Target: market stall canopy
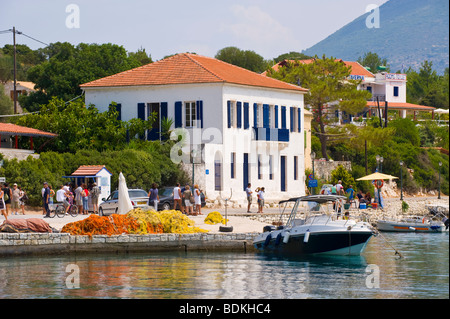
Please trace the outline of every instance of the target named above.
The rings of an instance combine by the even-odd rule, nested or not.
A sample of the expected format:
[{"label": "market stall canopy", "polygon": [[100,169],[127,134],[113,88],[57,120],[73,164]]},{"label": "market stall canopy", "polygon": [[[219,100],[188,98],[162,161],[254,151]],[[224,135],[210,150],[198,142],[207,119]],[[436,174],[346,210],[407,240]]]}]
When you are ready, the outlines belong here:
[{"label": "market stall canopy", "polygon": [[356,179],[358,180],[356,181],[369,180],[386,180],[397,179],[399,178],[391,175],[385,174],[384,174],[377,172],[372,174]]}]

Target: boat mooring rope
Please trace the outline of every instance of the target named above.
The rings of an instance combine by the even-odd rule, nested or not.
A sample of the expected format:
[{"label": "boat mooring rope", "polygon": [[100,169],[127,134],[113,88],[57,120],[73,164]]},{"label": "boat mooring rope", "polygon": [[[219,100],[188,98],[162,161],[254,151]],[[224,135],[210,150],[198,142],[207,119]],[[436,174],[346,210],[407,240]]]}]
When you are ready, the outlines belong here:
[{"label": "boat mooring rope", "polygon": [[384,240],[390,247],[391,248],[395,251],[395,255],[399,256],[399,259],[403,258],[403,256],[396,248],[392,246],[386,238],[377,230],[373,228],[372,229],[374,232],[375,237],[376,236],[379,236],[384,239]]}]

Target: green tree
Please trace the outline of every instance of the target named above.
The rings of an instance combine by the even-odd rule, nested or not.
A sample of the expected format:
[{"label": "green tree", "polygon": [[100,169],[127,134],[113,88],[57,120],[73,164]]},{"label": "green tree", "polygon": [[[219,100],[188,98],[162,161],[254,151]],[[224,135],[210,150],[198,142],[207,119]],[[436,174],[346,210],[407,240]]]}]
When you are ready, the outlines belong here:
[{"label": "green tree", "polygon": [[141,65],[135,57],[129,57],[125,49],[121,46],[109,43],[107,44],[90,44],[80,43],[75,47],[71,44],[66,42],[62,43],[58,42],[50,45],[44,50],[48,60],[31,68],[28,73],[29,80],[35,83],[37,91],[21,98],[20,102],[27,110],[32,111],[39,109],[39,104],[47,103],[53,97],[57,97],[62,99],[68,101],[82,94],[80,84],[118,73]]},{"label": "green tree", "polygon": [[0,115],[12,114],[13,112],[13,102],[9,97],[4,94],[4,87],[1,83],[0,86]]},{"label": "green tree", "polygon": [[129,58],[132,59],[136,60],[140,65],[144,65],[149,64],[153,62],[151,57],[150,54],[147,54],[144,47],[143,49],[142,47],[135,52],[129,52],[128,55]]},{"label": "green tree", "polygon": [[326,58],[325,55],[320,59],[316,57],[314,62],[309,64],[297,63],[289,63],[277,71],[269,70],[267,75],[293,84],[299,84],[303,87],[309,89],[309,93],[305,95],[305,104],[309,106],[315,115],[315,121],[313,121],[313,126],[320,139],[322,150],[322,156],[328,160],[327,149],[327,143],[328,137],[326,129],[326,116],[325,107],[331,103],[336,103],[335,107],[339,110],[347,112],[349,114],[355,114],[363,110],[367,104],[367,100],[370,96],[369,92],[362,90],[358,90],[357,87],[360,81],[355,81],[348,78],[351,72],[351,68],[333,58]]},{"label": "green tree", "polygon": [[449,69],[446,68],[443,75],[438,75],[436,71],[432,67],[432,63],[426,60],[422,64],[418,72],[410,68],[406,72],[408,77],[407,88],[407,101],[412,103],[448,109],[449,105]]},{"label": "green tree", "polygon": [[218,51],[215,57],[217,59],[249,70],[255,72],[260,73],[266,70],[268,64],[263,57],[253,51],[249,50],[244,51],[236,47],[227,47]]},{"label": "green tree", "polygon": [[378,72],[378,67],[382,66],[386,67],[386,71],[389,72],[390,68],[387,64],[387,59],[385,58],[383,59],[379,57],[377,53],[368,52],[363,55],[363,56],[358,58],[357,61],[360,64],[364,67],[368,67],[370,72],[374,73],[374,74]]},{"label": "green tree", "polygon": [[302,60],[309,59],[312,57],[305,55],[305,54],[294,51],[291,51],[291,52],[279,55],[278,57],[273,60],[275,61],[273,62],[278,63],[284,60]]},{"label": "green tree", "polygon": [[[38,150],[42,147],[43,151],[69,152],[73,153],[80,149],[93,149],[98,151],[119,149],[123,147],[126,142],[127,129],[131,138],[136,138],[144,133],[146,129],[151,129],[152,119],[145,121],[138,119],[134,119],[128,122],[124,122],[117,119],[118,115],[113,101],[108,111],[100,113],[93,105],[85,106],[84,102],[80,100],[76,100],[66,104],[62,99],[53,98],[49,103],[41,106],[39,113],[26,115],[18,118],[16,124],[34,128],[58,134],[51,142],[47,139],[35,139],[35,145]],[[29,143],[27,139],[24,143]]]},{"label": "green tree", "polygon": [[331,183],[333,184],[337,184],[339,180],[342,181],[342,185],[344,188],[344,190],[348,189],[350,185],[355,185],[355,181],[353,177],[342,165],[338,165],[338,167],[331,172]]}]

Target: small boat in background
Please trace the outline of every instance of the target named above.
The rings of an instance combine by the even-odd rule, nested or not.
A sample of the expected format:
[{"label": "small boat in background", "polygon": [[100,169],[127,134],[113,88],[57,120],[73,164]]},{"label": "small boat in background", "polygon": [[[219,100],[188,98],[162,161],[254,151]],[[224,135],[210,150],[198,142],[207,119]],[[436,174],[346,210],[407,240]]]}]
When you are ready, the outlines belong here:
[{"label": "small boat in background", "polygon": [[377,228],[379,231],[392,232],[442,232],[449,228],[442,222],[434,221],[417,216],[415,217],[411,217],[399,220],[400,221],[380,220],[377,221]]},{"label": "small boat in background", "polygon": [[[345,196],[331,195],[311,195],[291,199],[279,202],[280,206],[284,204],[283,212],[280,217],[280,222],[288,204],[294,204],[291,213],[285,225],[277,226],[266,226],[261,234],[256,237],[253,243],[255,248],[264,252],[286,255],[291,255],[295,256],[307,254],[356,255],[360,255],[365,248],[373,233],[371,226],[365,222],[357,222],[349,218],[341,212],[346,198]],[[301,203],[307,203],[305,213],[303,218],[297,218],[297,213]]]}]

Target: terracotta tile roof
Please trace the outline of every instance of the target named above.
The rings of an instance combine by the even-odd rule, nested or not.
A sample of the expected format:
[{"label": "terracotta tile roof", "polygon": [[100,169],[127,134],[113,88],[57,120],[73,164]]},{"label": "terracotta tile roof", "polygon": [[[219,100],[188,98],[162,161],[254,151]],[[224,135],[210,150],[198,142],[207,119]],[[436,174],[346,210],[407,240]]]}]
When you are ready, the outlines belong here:
[{"label": "terracotta tile roof", "polygon": [[258,74],[213,58],[206,57],[193,54],[183,53],[168,58],[163,60],[103,78],[87,83],[80,85],[81,88],[104,87],[133,86],[178,84],[199,83],[229,83],[252,86],[281,89],[299,91],[307,91],[306,89]]},{"label": "terracotta tile roof", "polygon": [[76,171],[71,174],[71,176],[94,176],[100,171],[104,168],[106,169],[105,165],[81,165]]},{"label": "terracotta tile roof", "polygon": [[0,123],[0,135],[5,134],[11,135],[30,136],[34,136],[55,137],[59,135],[57,134],[56,134],[39,130],[38,129],[30,128],[13,124],[9,123]]},{"label": "terracotta tile roof", "polygon": [[[344,61],[340,59],[336,59],[336,61],[340,61],[344,63],[346,66],[350,66],[351,68],[351,75],[362,75],[362,76],[375,78],[375,75],[366,69],[360,64],[358,62],[348,61]],[[285,66],[288,62],[293,63],[297,63],[308,64],[312,63],[315,59],[307,59],[305,60],[284,60],[276,64],[272,67],[275,71],[278,71],[280,67]],[[266,72],[264,72],[263,75],[266,75]]]},{"label": "terracotta tile roof", "polygon": [[[436,108],[428,106],[418,105],[409,103],[389,102],[388,103],[388,108],[395,109],[401,109],[415,111],[434,111]],[[368,101],[367,104],[368,107],[376,107],[378,106],[376,101]],[[380,102],[380,108],[384,108],[384,102]]]}]

